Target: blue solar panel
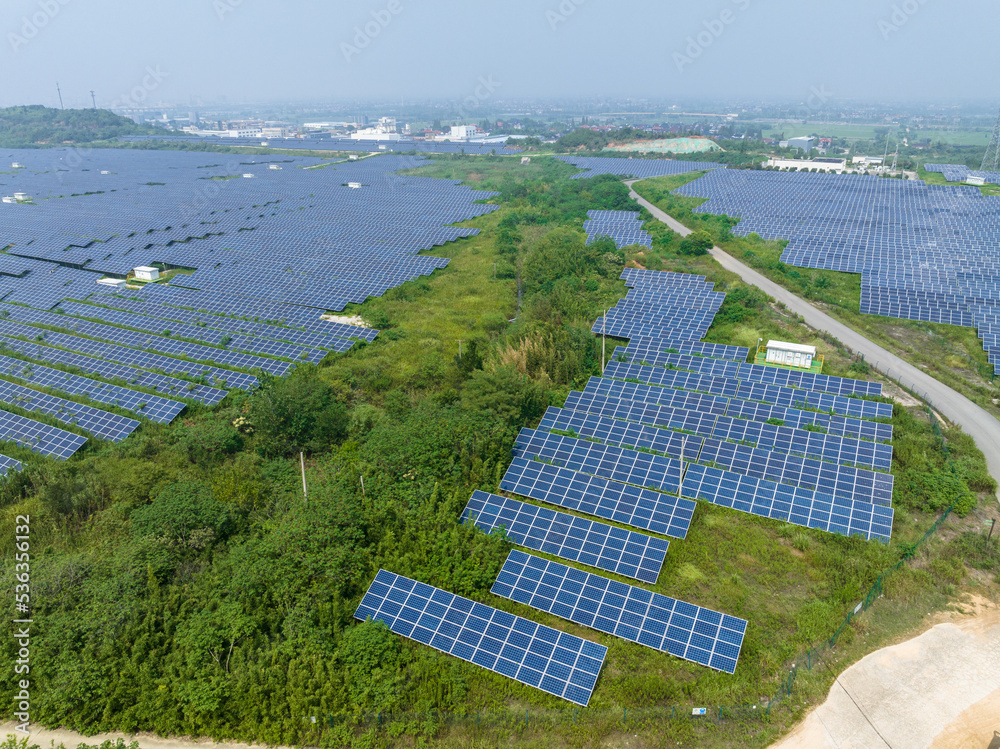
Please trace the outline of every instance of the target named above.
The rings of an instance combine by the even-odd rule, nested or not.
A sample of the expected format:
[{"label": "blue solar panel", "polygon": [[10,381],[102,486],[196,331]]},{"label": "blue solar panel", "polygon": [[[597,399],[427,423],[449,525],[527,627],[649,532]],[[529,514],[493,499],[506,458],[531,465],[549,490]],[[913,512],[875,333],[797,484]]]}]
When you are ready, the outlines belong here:
[{"label": "blue solar panel", "polygon": [[628,485],[530,459],[514,458],[500,484],[500,489],[533,499],[634,527],[676,538],[684,538],[694,513],[695,502],[651,490]]},{"label": "blue solar panel", "polygon": [[584,440],[534,430],[522,429],[515,442],[514,457],[533,457],[557,467],[566,467],[592,475],[641,487],[653,488],[667,492],[677,492],[681,476],[681,461],[653,454],[631,450],[626,450]]},{"label": "blue solar panel", "polygon": [[688,463],[680,495],[702,500],[759,516],[782,520],[797,525],[849,536],[859,535],[866,539],[876,539],[888,542],[891,535],[893,509],[865,502],[840,498],[805,489],[754,478],[730,471]]},{"label": "blue solar panel", "polygon": [[486,533],[502,528],[510,539],[521,546],[647,582],[655,584],[669,545],[668,541],[612,526],[476,490],[462,515],[463,522],[472,522]]},{"label": "blue solar panel", "polygon": [[354,615],[356,619],[382,621],[395,633],[582,706],[588,704],[607,651],[605,647],[401,576],[380,569]]},{"label": "blue solar panel", "polygon": [[121,441],[139,427],[140,422],[124,417],[28,388],[8,381],[0,380],[0,402],[26,410],[44,413],[63,423],[77,425],[98,437],[115,442]]},{"label": "blue solar panel", "polygon": [[161,423],[170,423],[185,407],[184,403],[93,380],[22,360],[0,355],[0,374],[41,386],[76,395],[83,395],[96,402],[115,405]]},{"label": "blue solar panel", "polygon": [[513,550],[504,565],[492,589],[493,593],[585,626],[730,674],[734,674],[747,626],[747,621],[688,603]]},{"label": "blue solar panel", "polygon": [[10,441],[20,446],[25,447],[39,454],[60,459],[65,459],[71,456],[87,442],[87,438],[52,426],[31,420],[16,414],[0,411],[0,441]]}]

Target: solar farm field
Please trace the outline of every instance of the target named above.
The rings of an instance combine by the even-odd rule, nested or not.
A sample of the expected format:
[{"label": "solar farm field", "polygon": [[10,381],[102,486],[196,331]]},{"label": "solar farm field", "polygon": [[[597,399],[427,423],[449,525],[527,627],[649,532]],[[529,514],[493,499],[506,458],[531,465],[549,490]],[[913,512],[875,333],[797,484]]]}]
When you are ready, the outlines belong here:
[{"label": "solar farm field", "polygon": [[[830,270],[824,267],[805,267],[788,264],[788,239],[767,240],[755,233],[740,235],[729,230],[740,220],[699,210],[707,201],[700,197],[690,197],[678,190],[696,178],[683,175],[644,181],[634,186],[638,192],[693,229],[703,228],[716,238],[716,243],[732,255],[800,296],[810,300],[879,344],[927,370],[940,380],[993,413],[1000,414],[996,406],[995,367],[987,351],[990,341],[979,336],[977,328],[927,320],[906,319],[862,312],[863,292],[866,311],[879,303],[879,283],[896,283],[867,271]],[[825,252],[823,240],[804,236],[803,242],[817,242],[814,252],[820,257],[838,258],[846,263],[849,257],[864,264],[863,257],[879,258],[884,255],[875,248],[880,240],[872,239],[871,249],[862,251],[858,243],[854,256],[845,250]],[[943,296],[912,291],[921,301],[913,307],[914,317],[935,318],[944,310]],[[919,183],[905,183],[915,185],[917,190],[959,190],[973,205],[982,199],[976,187],[919,187]],[[851,235],[848,220],[832,241],[847,246],[863,237],[867,229]],[[911,276],[916,284],[921,277],[939,277],[941,272],[929,265]],[[913,190],[898,187],[903,181],[863,177],[881,183],[897,183],[897,187],[877,185],[877,190]],[[918,263],[919,253],[890,270],[901,278],[908,263]],[[786,174],[759,172],[766,177],[821,177],[834,175]],[[904,223],[893,227],[899,237],[910,231]],[[900,307],[886,310],[894,314],[910,314]],[[893,296],[885,296],[890,308]],[[951,267],[949,259],[942,267]]]},{"label": "solar farm field", "polygon": [[[303,363],[315,364],[377,337],[379,330],[321,319],[325,313],[339,311],[446,266],[447,259],[419,254],[478,231],[446,226],[496,209],[474,202],[487,196],[446,181],[398,177],[392,173],[419,163],[417,158],[396,156],[332,165],[315,158],[276,158],[240,163],[239,157],[158,151],[53,149],[45,151],[5,151],[1,157],[19,165],[0,176],[3,190],[20,197],[0,211],[0,303],[1,349],[12,356],[2,374],[27,384],[0,380],[8,392],[0,401],[25,411],[43,413],[98,440],[121,441],[141,425],[139,421],[31,389],[33,385],[167,424],[191,402],[214,407],[230,389],[250,391],[258,385],[258,372],[281,377]],[[23,426],[9,426],[11,440],[40,454],[66,458],[88,441],[37,427],[31,440],[21,437]],[[164,283],[137,283],[136,268],[185,269]],[[22,465],[6,457],[0,470]]]},{"label": "solar farm field", "polygon": [[[78,730],[142,727],[159,734],[304,744],[600,746],[640,740],[649,746],[764,746],[826,690],[838,669],[944,605],[955,574],[955,541],[943,541],[926,560],[952,577],[932,578],[904,568],[875,610],[857,620],[831,660],[799,676],[794,696],[767,706],[804,650],[827,638],[879,573],[922,535],[941,509],[931,486],[950,481],[967,491],[967,476],[950,477],[923,411],[888,407],[886,383],[701,256],[664,255],[660,228],[646,224],[652,246],[588,244],[587,212],[621,210],[628,196],[619,180],[570,179],[564,162],[536,157],[521,170],[517,156],[427,163],[426,174],[450,174],[403,223],[415,226],[461,187],[470,217],[438,229],[469,235],[399,257],[436,262],[436,269],[341,310],[243,294],[319,294],[337,283],[269,286],[241,275],[228,293],[192,286],[198,271],[122,292],[97,287],[100,300],[67,296],[48,309],[1,300],[0,337],[8,341],[0,365],[12,438],[27,439],[25,421],[93,442],[65,461],[38,458],[12,441],[9,456],[25,466],[0,485],[0,521],[31,514],[33,543],[47,550],[37,569],[33,616],[46,623],[32,646],[51,654],[33,677],[53,702],[42,707],[44,718]],[[119,443],[100,441],[42,411],[49,401],[18,401],[22,387],[106,410],[140,425]],[[747,364],[759,336],[814,343],[827,358],[822,376]],[[294,177],[331,181],[334,197],[361,202],[367,185],[349,189],[335,163]],[[404,164],[396,195],[422,183],[421,162],[389,154],[367,161]],[[971,471],[982,465],[973,448],[948,432],[953,457]],[[374,203],[370,242],[398,232]],[[464,171],[500,193],[488,199],[454,182]],[[353,344],[312,361],[300,356],[336,339]],[[318,223],[316,244],[343,226],[336,218]],[[258,178],[204,181],[240,191]],[[340,339],[358,314],[375,326]],[[165,247],[209,246],[223,235]],[[141,395],[100,393],[110,383]],[[217,164],[229,156],[180,153]],[[90,689],[88,701],[73,701],[78,683]],[[656,256],[670,273],[641,268]],[[101,663],[106,679],[78,674]],[[298,213],[310,225],[311,199]],[[265,223],[269,213],[240,213]]]}]

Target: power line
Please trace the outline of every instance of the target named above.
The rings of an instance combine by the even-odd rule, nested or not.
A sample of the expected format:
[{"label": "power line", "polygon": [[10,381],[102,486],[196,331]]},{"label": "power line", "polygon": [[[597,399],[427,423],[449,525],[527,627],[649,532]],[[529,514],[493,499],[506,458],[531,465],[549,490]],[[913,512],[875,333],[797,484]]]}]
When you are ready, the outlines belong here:
[{"label": "power line", "polygon": [[990,141],[984,154],[983,160],[980,169],[982,171],[997,171],[1000,166],[1000,113],[999,113],[993,129]]}]

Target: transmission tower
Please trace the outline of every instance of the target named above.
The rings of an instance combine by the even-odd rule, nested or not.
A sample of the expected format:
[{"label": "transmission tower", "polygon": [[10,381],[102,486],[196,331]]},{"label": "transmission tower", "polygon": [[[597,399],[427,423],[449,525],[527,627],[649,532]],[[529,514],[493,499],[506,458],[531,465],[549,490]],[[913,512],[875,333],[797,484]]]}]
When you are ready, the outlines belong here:
[{"label": "transmission tower", "polygon": [[990,141],[985,153],[980,170],[983,171],[997,171],[1000,166],[1000,113],[998,117],[993,129]]},{"label": "transmission tower", "polygon": [[59,98],[60,104],[60,110],[64,109],[63,102],[61,94],[61,91],[58,82],[56,83],[57,93]]},{"label": "transmission tower", "polygon": [[93,104],[93,108],[96,110],[97,109],[96,102],[95,93],[92,89],[90,92],[92,99]]}]

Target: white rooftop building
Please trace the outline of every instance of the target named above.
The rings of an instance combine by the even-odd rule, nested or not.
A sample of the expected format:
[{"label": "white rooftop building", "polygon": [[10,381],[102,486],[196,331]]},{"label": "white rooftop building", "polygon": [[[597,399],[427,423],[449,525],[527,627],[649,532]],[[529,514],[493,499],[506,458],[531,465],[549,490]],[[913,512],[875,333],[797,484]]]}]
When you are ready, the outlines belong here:
[{"label": "white rooftop building", "polygon": [[807,369],[811,368],[813,360],[816,356],[816,350],[814,346],[769,340],[767,344],[766,363],[772,364]]},{"label": "white rooftop building", "polygon": [[138,280],[151,282],[159,279],[159,271],[157,268],[148,266],[140,266],[133,269],[136,279]]}]

